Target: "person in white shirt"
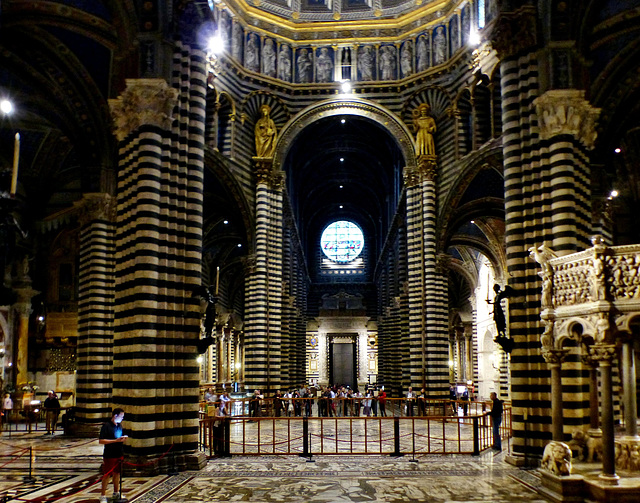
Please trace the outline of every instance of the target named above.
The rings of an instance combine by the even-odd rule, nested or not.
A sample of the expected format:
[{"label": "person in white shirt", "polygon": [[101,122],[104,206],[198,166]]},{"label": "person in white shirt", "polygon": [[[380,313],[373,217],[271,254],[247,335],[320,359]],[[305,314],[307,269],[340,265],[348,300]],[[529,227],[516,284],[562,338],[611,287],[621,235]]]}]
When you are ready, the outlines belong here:
[{"label": "person in white shirt", "polygon": [[413,416],[414,414],[414,410],[415,394],[413,391],[412,387],[409,387],[408,390],[407,394],[406,407],[406,412],[407,416]]}]

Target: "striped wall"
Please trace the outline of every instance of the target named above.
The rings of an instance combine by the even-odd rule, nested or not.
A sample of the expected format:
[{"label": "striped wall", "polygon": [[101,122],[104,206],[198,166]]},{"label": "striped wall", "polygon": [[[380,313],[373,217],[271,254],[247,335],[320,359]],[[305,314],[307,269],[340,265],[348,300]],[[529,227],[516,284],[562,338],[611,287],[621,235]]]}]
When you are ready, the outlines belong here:
[{"label": "striped wall", "polygon": [[[191,295],[193,287],[200,285],[201,267],[203,171],[206,83],[205,54],[177,44],[172,64],[171,88],[165,89],[155,81],[144,80],[130,81],[121,99],[125,103],[130,100],[139,107],[129,112],[138,123],[121,141],[117,182],[115,323],[114,330],[113,402],[126,410],[124,426],[130,436],[126,450],[130,456],[160,456],[171,448],[173,453],[194,453],[197,449],[198,425],[198,368],[195,346],[200,330],[199,301]],[[165,110],[172,111],[172,121],[164,120],[161,113]],[[148,111],[160,112],[156,117]]]},{"label": "striped wall", "polygon": [[107,193],[85,196],[81,220],[78,298],[78,330],[76,392],[76,417],[80,423],[100,423],[111,416],[112,370],[113,357],[114,285],[114,249],[113,200]]}]

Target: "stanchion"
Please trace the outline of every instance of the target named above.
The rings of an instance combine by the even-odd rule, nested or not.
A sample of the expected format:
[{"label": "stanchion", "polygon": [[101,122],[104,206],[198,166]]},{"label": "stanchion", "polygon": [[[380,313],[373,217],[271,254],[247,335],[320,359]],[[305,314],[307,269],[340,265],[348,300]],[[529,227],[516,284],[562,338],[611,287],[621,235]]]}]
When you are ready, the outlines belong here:
[{"label": "stanchion", "polygon": [[33,474],[34,454],[33,447],[29,447],[29,475],[23,479],[26,482],[35,482],[35,477],[34,479]]},{"label": "stanchion", "polygon": [[390,455],[396,457],[400,457],[404,455],[400,451],[400,421],[398,416],[394,416],[394,452]]},{"label": "stanchion", "polygon": [[479,419],[477,416],[472,418],[473,420],[473,451],[472,456],[479,456],[480,452],[479,431]]},{"label": "stanchion", "polygon": [[224,442],[223,449],[223,457],[227,458],[231,458],[230,447],[231,444],[230,439],[230,419],[227,417],[222,421],[223,427]]},{"label": "stanchion", "polygon": [[302,424],[303,428],[303,452],[298,456],[303,457],[309,457],[309,439],[308,437],[309,433],[308,418],[304,416]]},{"label": "stanchion", "polygon": [[418,463],[418,460],[415,459],[415,421],[416,420],[412,419],[412,459],[409,461],[413,463]]},{"label": "stanchion", "polygon": [[[123,456],[120,460],[120,476],[119,493],[119,497],[115,499],[114,498],[114,503],[128,503],[128,499],[126,499],[123,495],[124,472],[124,468],[123,466],[124,462],[124,458]],[[112,475],[115,477],[115,474]]]}]

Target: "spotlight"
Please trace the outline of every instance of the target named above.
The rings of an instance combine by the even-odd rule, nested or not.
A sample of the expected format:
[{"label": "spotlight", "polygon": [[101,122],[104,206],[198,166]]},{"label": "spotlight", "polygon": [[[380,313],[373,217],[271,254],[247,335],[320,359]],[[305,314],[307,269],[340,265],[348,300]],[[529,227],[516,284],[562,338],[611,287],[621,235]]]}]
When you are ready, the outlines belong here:
[{"label": "spotlight", "polygon": [[352,90],[352,86],[350,81],[348,80],[343,80],[341,83],[340,88],[342,93],[345,94],[351,93]]},{"label": "spotlight", "polygon": [[202,355],[201,355],[197,357],[196,360],[198,364],[202,364],[204,360]]},{"label": "spotlight", "polygon": [[480,36],[477,30],[471,30],[468,41],[471,46],[474,47],[478,46],[480,43]]},{"label": "spotlight", "polygon": [[340,185],[339,188],[342,189],[343,189],[343,185]]},{"label": "spotlight", "polygon": [[241,246],[243,245],[239,243],[237,246],[239,248],[243,247]]},{"label": "spotlight", "polygon": [[340,159],[340,162],[344,162],[344,158],[342,156]]},{"label": "spotlight", "polygon": [[470,221],[471,224],[475,224],[475,221],[473,220]]},{"label": "spotlight", "polygon": [[341,119],[341,124],[345,124],[346,123],[346,119]]},{"label": "spotlight", "polygon": [[223,223],[224,224],[226,225],[230,222],[228,220],[224,220]]},{"label": "spotlight", "polygon": [[619,193],[618,191],[614,189],[610,192],[609,199],[612,199],[618,197]]},{"label": "spotlight", "polygon": [[343,205],[340,205],[339,208],[342,209],[343,209]]},{"label": "spotlight", "polygon": [[215,35],[209,39],[208,45],[208,49],[211,54],[215,54],[217,55],[222,53],[224,49],[224,42],[220,35]]},{"label": "spotlight", "polygon": [[622,149],[621,151],[621,148],[617,147],[619,148],[615,148],[614,151],[614,152],[618,154],[621,153]]},{"label": "spotlight", "polygon": [[6,99],[4,99],[0,101],[0,110],[3,114],[8,115],[12,113],[14,108],[12,102]]}]

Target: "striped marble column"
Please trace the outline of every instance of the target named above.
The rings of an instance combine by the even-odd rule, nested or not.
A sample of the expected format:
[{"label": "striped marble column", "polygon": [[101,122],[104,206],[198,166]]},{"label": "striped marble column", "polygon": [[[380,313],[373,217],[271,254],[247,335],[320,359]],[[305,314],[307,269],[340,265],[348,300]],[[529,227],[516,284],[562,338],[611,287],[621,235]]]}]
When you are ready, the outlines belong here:
[{"label": "striped marble column", "polygon": [[436,161],[435,156],[422,155],[418,160],[417,167],[413,170],[406,169],[404,178],[407,194],[407,243],[408,267],[409,345],[410,385],[416,389],[424,388],[428,398],[437,398],[447,395],[449,386],[448,367],[448,349],[447,284],[446,277],[437,271],[436,242],[435,238],[436,212],[436,186],[435,181]]},{"label": "striped marble column", "polygon": [[[200,335],[199,299],[191,294],[201,283],[202,211],[206,72],[205,53],[178,45],[173,59],[172,86],[160,79],[127,80],[127,89],[111,105],[120,142],[120,157],[117,184],[115,317],[114,338],[113,402],[126,410],[124,426],[129,435],[125,451],[129,456],[146,458],[160,456],[172,449],[172,457],[179,456],[178,466],[201,464],[202,458],[196,455],[198,436],[199,371],[195,344]],[[156,472],[158,465],[145,465],[144,471]]]},{"label": "striped marble column", "polygon": [[283,173],[274,169],[272,159],[254,158],[256,170],[256,229],[255,264],[248,285],[245,312],[245,380],[247,389],[260,389],[264,393],[270,393],[280,388],[282,381],[281,371],[282,299],[282,289],[283,185]]},{"label": "striped marble column", "polygon": [[81,227],[80,236],[78,303],[78,331],[76,393],[76,418],[79,423],[100,423],[110,417],[112,397],[113,333],[115,280],[114,273],[115,199],[108,194],[88,194],[77,204],[79,211],[79,219]]},{"label": "striped marble column", "polygon": [[542,161],[548,167],[549,173],[550,224],[553,229],[551,248],[559,255],[569,254],[589,247],[592,230],[591,223],[591,206],[590,173],[587,151],[592,148],[596,137],[595,126],[600,110],[592,107],[584,98],[584,91],[570,89],[548,90],[534,101],[538,118],[538,124],[540,132]]}]

